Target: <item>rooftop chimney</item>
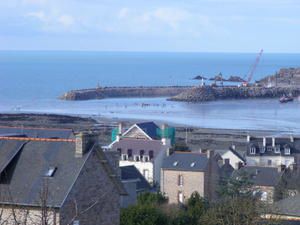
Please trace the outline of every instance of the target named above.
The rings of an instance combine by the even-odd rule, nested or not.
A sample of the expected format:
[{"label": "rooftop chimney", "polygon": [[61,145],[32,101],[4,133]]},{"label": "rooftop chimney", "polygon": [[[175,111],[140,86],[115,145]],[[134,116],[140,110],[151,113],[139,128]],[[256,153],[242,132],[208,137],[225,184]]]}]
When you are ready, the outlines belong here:
[{"label": "rooftop chimney", "polygon": [[251,136],[249,135],[247,135],[247,141],[249,144],[251,140]]},{"label": "rooftop chimney", "polygon": [[291,134],[290,138],[290,142],[292,142],[293,144],[294,140],[294,138]]},{"label": "rooftop chimney", "polygon": [[82,133],[84,132],[79,132],[81,133],[76,134],[75,155],[76,158],[78,158],[82,157],[87,150],[87,141],[86,134]]},{"label": "rooftop chimney", "polygon": [[266,147],[266,137],[263,137],[263,147]]},{"label": "rooftop chimney", "polygon": [[212,150],[207,150],[206,155],[207,153],[207,158],[210,159],[214,156],[214,151]]},{"label": "rooftop chimney", "polygon": [[121,121],[118,125],[118,135],[121,135],[123,132],[123,124]]},{"label": "rooftop chimney", "polygon": [[272,137],[272,147],[274,148],[276,144],[276,140],[275,137]]},{"label": "rooftop chimney", "polygon": [[224,161],[224,165],[229,165],[230,163],[230,159],[229,158],[225,158]]},{"label": "rooftop chimney", "polygon": [[75,157],[78,158],[82,157],[82,156],[93,146],[91,145],[96,143],[98,138],[98,134],[96,133],[91,133],[81,132],[77,134],[75,134]]}]

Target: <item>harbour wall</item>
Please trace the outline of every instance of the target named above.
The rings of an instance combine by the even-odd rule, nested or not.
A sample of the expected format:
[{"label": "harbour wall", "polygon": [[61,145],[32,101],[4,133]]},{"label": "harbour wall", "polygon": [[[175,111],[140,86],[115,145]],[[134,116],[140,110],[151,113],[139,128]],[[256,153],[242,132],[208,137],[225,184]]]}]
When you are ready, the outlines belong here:
[{"label": "harbour wall", "polygon": [[183,92],[176,96],[170,98],[168,99],[174,101],[197,102],[204,102],[217,100],[236,99],[246,99],[269,98],[279,98],[285,95],[291,95],[294,97],[298,97],[300,94],[300,90],[299,86],[279,87],[259,87],[255,86],[247,87],[236,87],[238,86],[232,87],[219,87],[204,86],[200,87],[193,87],[188,90]]},{"label": "harbour wall", "polygon": [[154,86],[150,87],[146,86],[141,86],[137,87],[101,87],[97,88],[89,89],[74,90],[67,92],[58,98],[65,100],[90,100],[95,99],[116,98],[121,98],[144,97],[171,97],[175,96],[192,88],[191,86]]}]

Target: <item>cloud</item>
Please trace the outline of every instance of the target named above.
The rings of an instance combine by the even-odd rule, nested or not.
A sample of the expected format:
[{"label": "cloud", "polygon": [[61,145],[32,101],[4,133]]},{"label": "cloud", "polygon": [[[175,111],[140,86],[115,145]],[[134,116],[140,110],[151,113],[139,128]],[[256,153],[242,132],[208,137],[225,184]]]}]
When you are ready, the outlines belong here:
[{"label": "cloud", "polygon": [[44,11],[37,11],[35,12],[30,12],[25,15],[27,17],[32,17],[37,19],[43,22],[46,22],[47,20],[47,18]]},{"label": "cloud", "polygon": [[118,17],[122,19],[122,18],[126,18],[129,14],[129,9],[125,7],[126,8],[122,8],[119,12],[119,13]]},{"label": "cloud", "polygon": [[25,15],[25,17],[33,18],[39,21],[40,23],[40,29],[45,32],[56,32],[69,31],[73,29],[73,25],[75,25],[75,18],[72,16],[67,14],[63,14],[56,12],[51,12],[46,13],[45,11],[36,11],[34,12],[30,12]]},{"label": "cloud", "polygon": [[58,17],[58,22],[62,25],[66,27],[72,26],[74,23],[74,18],[72,16],[68,15],[62,15]]}]

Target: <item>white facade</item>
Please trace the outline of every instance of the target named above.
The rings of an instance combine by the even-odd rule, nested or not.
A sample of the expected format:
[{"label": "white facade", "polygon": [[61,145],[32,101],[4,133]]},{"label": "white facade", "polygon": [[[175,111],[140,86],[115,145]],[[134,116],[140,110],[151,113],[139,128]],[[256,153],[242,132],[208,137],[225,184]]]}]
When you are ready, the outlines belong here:
[{"label": "white facade", "polygon": [[221,156],[223,160],[228,159],[229,159],[229,162],[232,167],[236,170],[238,169],[240,163],[244,164],[244,161],[239,158],[241,157],[239,157],[230,150],[228,150],[223,154],[221,155],[223,156]]},{"label": "white facade", "polygon": [[294,156],[247,156],[246,158],[248,167],[249,166],[260,166],[273,167],[277,167],[281,165],[286,165],[284,166],[288,167],[295,163],[295,159]]}]

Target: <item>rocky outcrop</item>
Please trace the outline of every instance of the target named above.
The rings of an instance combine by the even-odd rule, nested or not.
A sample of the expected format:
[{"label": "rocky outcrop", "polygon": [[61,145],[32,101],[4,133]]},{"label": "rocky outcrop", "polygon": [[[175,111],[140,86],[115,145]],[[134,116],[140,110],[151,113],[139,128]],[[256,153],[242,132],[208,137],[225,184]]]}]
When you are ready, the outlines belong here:
[{"label": "rocky outcrop", "polygon": [[269,86],[267,87],[274,86],[280,87],[293,86],[300,86],[300,68],[283,68],[273,75],[269,76],[268,76],[258,81],[258,84],[262,86]]},{"label": "rocky outcrop", "polygon": [[69,91],[59,98],[65,100],[88,100],[95,99],[114,98],[118,98],[122,97],[126,98],[135,97],[170,97],[175,96],[182,92],[186,91],[192,87],[190,86],[164,86],[160,87],[101,87],[93,89],[89,89],[77,90]]},{"label": "rocky outcrop", "polygon": [[300,88],[296,87],[271,87],[273,88],[259,87],[219,87],[204,86],[200,87],[195,87],[188,90],[180,94],[169,99],[175,101],[198,102],[203,102],[215,100],[234,99],[243,99],[264,98],[278,98],[284,95],[288,95],[299,96],[300,94]]}]

